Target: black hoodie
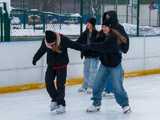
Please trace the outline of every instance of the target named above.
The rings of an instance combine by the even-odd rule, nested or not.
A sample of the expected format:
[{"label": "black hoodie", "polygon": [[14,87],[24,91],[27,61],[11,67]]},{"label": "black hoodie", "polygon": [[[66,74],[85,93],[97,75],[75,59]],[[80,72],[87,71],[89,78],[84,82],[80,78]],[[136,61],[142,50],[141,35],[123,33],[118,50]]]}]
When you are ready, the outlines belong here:
[{"label": "black hoodie", "polygon": [[128,41],[127,44],[123,44],[119,45],[118,46],[116,38],[110,34],[106,36],[105,34],[100,35],[98,38],[100,40],[105,42],[98,43],[94,43],[89,45],[88,48],[88,49],[99,52],[100,56],[101,63],[105,66],[110,67],[115,67],[121,63],[122,57],[122,51],[123,53],[127,53],[127,52],[129,48],[129,39],[123,27],[119,24],[117,24],[117,26],[113,27],[117,30],[125,37],[126,37]]},{"label": "black hoodie", "polygon": [[43,39],[40,47],[36,53],[33,58],[33,61],[38,61],[46,52],[47,54],[47,64],[50,66],[54,66],[67,65],[69,62],[69,60],[67,48],[71,48],[77,50],[81,50],[79,51],[85,50],[84,46],[83,48],[82,45],[73,41],[72,41],[66,37],[62,35],[60,35],[61,39],[60,46],[61,53],[58,53],[54,52],[50,49],[46,47],[44,39]]},{"label": "black hoodie", "polygon": [[[87,45],[87,42],[89,31],[86,29],[80,36],[77,41],[79,43],[84,44],[82,45]],[[81,52],[81,55],[86,57],[87,58],[94,58],[100,56],[98,55],[100,54],[95,51],[87,50],[89,51],[85,51]],[[98,31],[95,29],[94,29],[91,35],[90,41],[90,45],[92,43],[96,43],[100,41],[97,41],[97,35]]]}]

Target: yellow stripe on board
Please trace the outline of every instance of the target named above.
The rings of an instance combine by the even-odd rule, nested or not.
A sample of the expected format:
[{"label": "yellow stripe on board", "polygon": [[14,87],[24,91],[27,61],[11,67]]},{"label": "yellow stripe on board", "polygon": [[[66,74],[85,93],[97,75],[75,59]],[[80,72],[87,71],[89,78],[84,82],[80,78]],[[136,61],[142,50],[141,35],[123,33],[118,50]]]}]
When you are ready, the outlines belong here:
[{"label": "yellow stripe on board", "polygon": [[11,93],[24,91],[36,89],[41,89],[45,87],[45,84],[43,83],[27,83],[29,84],[17,85],[2,87],[0,87],[0,93]]},{"label": "yellow stripe on board", "polygon": [[131,72],[126,72],[124,76],[126,77],[124,78],[133,77],[138,77],[148,75],[156,74],[160,74],[160,69],[150,69],[148,70],[135,71]]},{"label": "yellow stripe on board", "polygon": [[[16,85],[10,86],[0,87],[0,94],[5,93],[11,93],[24,91],[36,89],[40,89],[45,88],[45,84],[43,83],[28,83],[30,84]],[[149,70],[144,70],[140,71],[126,72],[125,74],[125,78],[132,77],[138,77],[148,75],[156,74],[160,74],[160,69],[153,69]],[[82,83],[83,79],[82,77],[79,77],[75,78],[67,80],[66,85],[77,85]]]}]

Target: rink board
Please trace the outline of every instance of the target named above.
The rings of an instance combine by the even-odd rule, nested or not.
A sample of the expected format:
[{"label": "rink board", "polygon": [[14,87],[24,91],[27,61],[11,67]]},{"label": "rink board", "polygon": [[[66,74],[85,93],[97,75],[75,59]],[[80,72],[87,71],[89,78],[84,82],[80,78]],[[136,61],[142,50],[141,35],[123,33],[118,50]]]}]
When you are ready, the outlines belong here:
[{"label": "rink board", "polygon": [[[38,61],[37,66],[34,66],[30,63],[32,63],[32,59],[34,54],[39,47],[41,43],[40,41],[29,41],[27,42],[17,42],[1,43],[0,46],[0,53],[1,57],[0,62],[0,93],[10,92],[41,88],[45,87],[44,83],[44,79],[46,67],[46,62],[45,57],[47,56],[42,57],[42,59]],[[152,74],[159,74],[160,72],[160,52],[159,54],[160,49],[159,44],[160,44],[159,37],[160,39],[159,35],[158,37],[134,37],[130,38],[130,49],[128,53],[122,58],[124,58],[122,63],[126,74],[124,75],[127,77],[132,77],[145,75]],[[73,50],[69,49],[70,64],[68,66],[68,72],[67,79],[69,82],[67,83],[68,85],[79,84],[82,82],[83,70],[83,62],[80,58],[80,52]]]}]

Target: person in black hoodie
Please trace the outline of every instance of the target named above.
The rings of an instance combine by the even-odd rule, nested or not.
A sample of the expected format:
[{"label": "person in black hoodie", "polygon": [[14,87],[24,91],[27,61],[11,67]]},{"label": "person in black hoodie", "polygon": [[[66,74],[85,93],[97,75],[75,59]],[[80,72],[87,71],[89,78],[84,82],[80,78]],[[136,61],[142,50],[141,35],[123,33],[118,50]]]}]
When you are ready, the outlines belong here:
[{"label": "person in black hoodie", "polygon": [[[65,111],[65,107],[66,105],[64,97],[65,97],[65,85],[67,73],[67,65],[69,62],[67,48],[70,48],[78,50],[84,50],[86,49],[79,44],[79,43],[71,41],[66,37],[62,35],[55,32],[50,31],[46,31],[45,34],[45,38],[43,39],[40,47],[34,56],[32,61],[33,65],[36,65],[36,63],[46,52],[47,54],[47,64],[48,64],[45,77],[45,82],[47,91],[51,99],[50,109],[51,111],[55,110],[57,114],[58,113],[64,113]],[[56,77],[56,85],[54,81]]]},{"label": "person in black hoodie", "polygon": [[[96,73],[97,73],[99,62],[99,57],[98,59],[99,54],[98,53],[94,51],[88,50],[89,51],[85,51],[81,52],[81,58],[85,57],[84,62],[84,66],[83,70],[84,80],[82,85],[78,90],[79,92],[83,92],[92,93],[92,89]],[[89,45],[89,44],[98,42],[97,39],[97,34],[98,32],[95,27],[96,21],[97,20],[93,17],[92,17],[87,20],[86,29],[80,36],[77,41],[79,43],[80,43],[84,45]]]},{"label": "person in black hoodie", "polygon": [[129,103],[128,96],[123,86],[124,73],[121,64],[122,57],[122,53],[127,53],[127,52],[129,48],[129,39],[123,27],[119,24],[116,12],[114,11],[109,11],[103,14],[103,26],[101,35],[98,38],[105,41],[102,43],[98,43],[89,45],[88,48],[101,54],[100,58],[101,64],[97,73],[96,76],[95,82],[93,88],[93,96],[92,98],[93,102],[91,106],[87,108],[87,112],[96,112],[100,110],[101,105],[102,93],[104,89],[106,80],[107,80],[108,76],[111,76],[112,86],[112,90],[115,96],[116,102],[122,107],[123,113],[129,113],[131,110]]}]

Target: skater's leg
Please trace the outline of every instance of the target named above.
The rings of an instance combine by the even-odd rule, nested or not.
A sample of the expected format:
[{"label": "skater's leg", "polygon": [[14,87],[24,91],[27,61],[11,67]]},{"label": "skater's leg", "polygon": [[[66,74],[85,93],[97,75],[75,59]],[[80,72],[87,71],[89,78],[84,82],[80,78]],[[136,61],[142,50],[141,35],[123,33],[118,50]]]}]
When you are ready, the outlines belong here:
[{"label": "skater's leg", "polygon": [[100,106],[101,105],[102,93],[104,89],[104,86],[106,81],[105,77],[106,78],[108,74],[107,68],[101,64],[97,73],[95,79],[93,87],[93,95],[92,99],[93,101],[93,105],[98,106]]},{"label": "skater's leg", "polygon": [[87,58],[85,58],[84,62],[84,66],[83,70],[84,80],[82,86],[82,88],[87,89],[88,88],[89,78],[89,74],[90,60]]},{"label": "skater's leg", "polygon": [[113,91],[117,102],[122,108],[129,105],[128,96],[123,86],[124,73],[122,68],[121,64],[117,66],[118,67],[112,68],[110,69],[112,77],[112,81]]},{"label": "skater's leg", "polygon": [[108,73],[108,71],[106,67],[101,64],[97,73],[96,76],[93,87],[93,97],[91,98],[93,101],[92,105],[91,106],[87,108],[87,112],[96,112],[100,110],[101,103],[102,97],[102,93],[104,89],[105,81],[106,80],[105,77],[107,77]]},{"label": "skater's leg", "polygon": [[57,70],[57,82],[56,80],[57,84],[57,101],[58,105],[66,106],[64,105],[66,105],[65,101],[64,97],[65,99],[65,87],[67,72],[67,68],[65,68]]},{"label": "skater's leg", "polygon": [[91,58],[90,60],[89,73],[89,79],[88,86],[91,88],[93,88],[93,86],[95,79],[99,66],[99,59],[97,58]]},{"label": "skater's leg", "polygon": [[52,102],[56,102],[57,91],[54,83],[56,73],[55,72],[52,67],[50,67],[48,66],[45,76],[45,83],[47,91],[49,95],[52,100]]},{"label": "skater's leg", "polygon": [[110,73],[107,78],[106,76],[106,81],[105,85],[104,92],[108,93],[112,93],[112,88],[113,90],[112,85],[112,77]]}]

